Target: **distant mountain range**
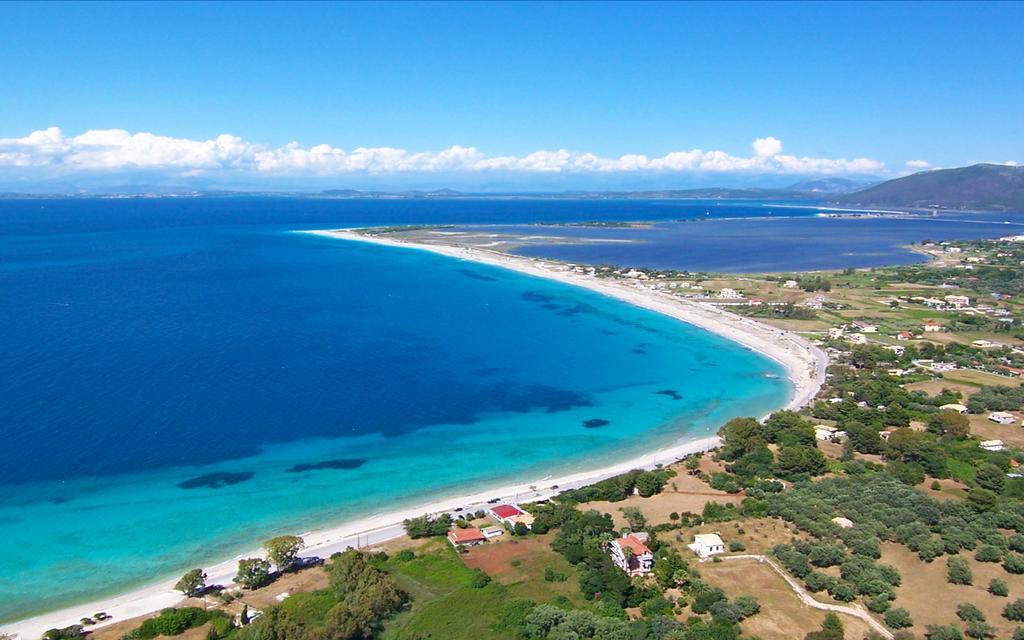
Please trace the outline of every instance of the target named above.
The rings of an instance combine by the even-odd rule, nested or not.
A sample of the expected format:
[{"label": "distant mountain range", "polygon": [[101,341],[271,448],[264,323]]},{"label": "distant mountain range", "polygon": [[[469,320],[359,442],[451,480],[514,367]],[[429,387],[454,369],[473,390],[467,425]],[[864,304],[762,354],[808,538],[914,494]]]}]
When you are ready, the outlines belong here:
[{"label": "distant mountain range", "polygon": [[887,181],[874,186],[838,197],[835,202],[844,206],[861,207],[882,207],[933,208],[967,210],[1024,211],[1024,167],[988,164],[978,164],[966,167],[923,172]]},{"label": "distant mountain range", "polygon": [[737,188],[719,187],[622,191],[587,190],[552,192],[471,193],[451,189],[384,191],[331,189],[315,192],[152,188],[144,190],[92,192],[72,192],[56,190],[50,193],[0,193],[0,198],[104,197],[114,198],[135,197],[276,197],[362,199],[448,199],[471,198],[513,199],[673,199],[716,200],[798,200],[820,202],[853,208],[871,208],[944,209],[1024,212],[1024,167],[988,164],[952,169],[927,171],[883,182],[865,182],[839,177],[828,177],[804,180],[783,188],[742,187]]}]

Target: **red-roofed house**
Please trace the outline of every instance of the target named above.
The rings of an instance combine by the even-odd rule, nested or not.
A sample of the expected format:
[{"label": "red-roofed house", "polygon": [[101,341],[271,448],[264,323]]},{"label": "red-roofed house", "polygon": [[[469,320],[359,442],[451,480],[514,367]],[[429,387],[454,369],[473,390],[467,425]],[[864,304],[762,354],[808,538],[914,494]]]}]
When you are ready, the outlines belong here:
[{"label": "red-roofed house", "polygon": [[510,504],[500,504],[492,507],[488,509],[488,515],[496,521],[509,527],[513,527],[518,523],[524,524],[528,529],[532,528],[533,516],[514,505]]},{"label": "red-roofed house", "polygon": [[653,554],[645,544],[648,538],[647,533],[632,533],[624,537],[615,540],[608,544],[608,550],[614,563],[631,576],[644,575],[652,571],[654,560]]},{"label": "red-roofed house", "polygon": [[450,543],[456,547],[460,545],[467,546],[476,546],[484,543],[487,539],[478,528],[472,527],[464,529],[455,528],[449,531],[447,537]]}]

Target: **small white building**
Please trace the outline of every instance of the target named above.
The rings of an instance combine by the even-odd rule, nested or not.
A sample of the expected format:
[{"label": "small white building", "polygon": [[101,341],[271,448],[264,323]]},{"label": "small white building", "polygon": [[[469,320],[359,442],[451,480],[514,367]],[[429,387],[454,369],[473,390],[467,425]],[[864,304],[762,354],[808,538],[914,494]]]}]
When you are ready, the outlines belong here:
[{"label": "small white building", "polygon": [[996,344],[988,340],[982,339],[977,340],[973,340],[971,344],[976,347],[983,348],[989,348],[997,346]]},{"label": "small white building", "polygon": [[725,550],[725,546],[719,535],[713,533],[709,534],[698,534],[694,536],[694,541],[687,546],[701,559],[705,559],[713,555],[722,554]]},{"label": "small white building", "polygon": [[935,321],[926,321],[923,326],[923,330],[926,332],[940,332],[944,331],[944,327],[942,324]]},{"label": "small white building", "polygon": [[500,527],[494,526],[490,526],[479,529],[486,539],[489,539],[504,535],[504,530]]},{"label": "small white building", "polygon": [[930,366],[931,370],[939,372],[943,372],[956,370],[958,368],[956,363],[946,362],[933,362]]},{"label": "small white building", "polygon": [[832,441],[840,431],[835,427],[822,424],[814,426],[816,439],[823,441]]},{"label": "small white building", "polygon": [[960,414],[967,414],[969,410],[967,406],[957,403],[949,403],[951,404],[946,404],[939,407],[940,411],[953,411]]},{"label": "small white building", "polygon": [[993,412],[988,415],[988,420],[999,424],[1008,425],[1016,423],[1016,418],[1011,414],[1007,412],[1003,412]]},{"label": "small white building", "polygon": [[862,345],[867,343],[867,338],[864,334],[860,333],[856,333],[854,334],[850,334],[847,338],[851,344]]},{"label": "small white building", "polygon": [[983,441],[979,443],[979,447],[985,450],[990,451],[1001,451],[1005,449],[1004,443],[1000,440],[991,440],[987,441]]},{"label": "small white building", "polygon": [[798,284],[796,280],[786,280],[783,285],[784,288],[787,288],[794,289],[798,287]]},{"label": "small white building", "polygon": [[870,323],[859,321],[855,321],[853,324],[855,328],[859,329],[863,333],[875,333],[879,330],[876,325]]},{"label": "small white building", "polygon": [[611,541],[608,546],[608,551],[614,563],[631,577],[650,573],[653,569],[654,555],[646,545],[648,534],[642,533],[631,533],[621,538]]},{"label": "small white building", "polygon": [[828,337],[832,339],[837,339],[842,338],[845,332],[842,327],[833,327],[828,329]]},{"label": "small white building", "polygon": [[718,298],[723,299],[735,299],[743,297],[737,290],[730,288],[722,288],[717,295]]}]

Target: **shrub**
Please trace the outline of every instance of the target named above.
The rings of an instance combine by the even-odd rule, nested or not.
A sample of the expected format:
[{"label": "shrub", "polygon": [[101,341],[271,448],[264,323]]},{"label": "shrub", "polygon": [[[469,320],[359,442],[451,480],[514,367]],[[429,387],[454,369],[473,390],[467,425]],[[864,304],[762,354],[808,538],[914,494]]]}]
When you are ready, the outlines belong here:
[{"label": "shrub", "polygon": [[928,625],[926,628],[926,637],[930,640],[962,640],[963,636],[958,628],[952,625]]},{"label": "shrub", "polygon": [[980,562],[999,562],[1002,558],[1002,551],[996,547],[991,545],[983,545],[975,552],[975,559]]},{"label": "shrub", "polygon": [[395,560],[402,562],[407,562],[412,560],[416,557],[414,551],[410,549],[404,549],[395,554]]},{"label": "shrub", "polygon": [[966,624],[965,632],[968,637],[976,639],[986,639],[995,638],[995,629],[990,625],[981,621],[971,621]]},{"label": "shrub", "polygon": [[947,579],[949,583],[960,585],[970,585],[973,581],[973,577],[969,566],[965,560],[957,556],[954,556],[947,559]]},{"label": "shrub", "polygon": [[1007,553],[1003,560],[1003,567],[1008,573],[1015,574],[1024,574],[1024,555],[1017,553]]},{"label": "shrub", "polygon": [[732,602],[736,606],[740,613],[741,619],[745,619],[757,614],[760,610],[760,605],[756,599],[751,596],[745,595],[740,595]]},{"label": "shrub", "polygon": [[1018,598],[1012,602],[1005,604],[1003,612],[1003,617],[1013,621],[1024,621],[1024,599]]},{"label": "shrub", "polygon": [[470,582],[470,586],[477,589],[485,587],[492,581],[491,577],[483,571],[479,569],[474,569]]},{"label": "shrub", "polygon": [[901,629],[913,626],[913,621],[911,615],[906,609],[900,608],[890,609],[885,613],[884,618],[885,624],[889,627],[895,629]]},{"label": "shrub", "polygon": [[966,622],[975,621],[985,622],[985,617],[982,611],[976,606],[970,603],[962,603],[957,606],[957,616],[962,620]]},{"label": "shrub", "polygon": [[995,578],[990,581],[988,588],[988,592],[994,596],[1003,597],[1008,597],[1008,587],[1006,581],[996,578]]},{"label": "shrub", "polygon": [[890,609],[891,605],[891,599],[888,593],[884,593],[873,596],[867,601],[867,606],[869,610],[875,613],[883,613]]},{"label": "shrub", "polygon": [[547,567],[544,572],[544,580],[548,582],[565,582],[567,578],[565,574],[554,569],[550,567]]},{"label": "shrub", "polygon": [[729,552],[741,552],[746,550],[745,545],[740,541],[736,540],[732,540],[729,544]]}]

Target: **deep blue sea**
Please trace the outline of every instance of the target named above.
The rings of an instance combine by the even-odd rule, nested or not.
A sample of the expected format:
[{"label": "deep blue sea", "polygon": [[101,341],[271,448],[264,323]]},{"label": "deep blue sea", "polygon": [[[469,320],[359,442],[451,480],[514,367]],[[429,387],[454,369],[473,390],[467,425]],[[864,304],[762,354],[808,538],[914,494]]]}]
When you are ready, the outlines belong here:
[{"label": "deep blue sea", "polygon": [[303,531],[435,497],[583,469],[657,448],[689,434],[700,438],[732,416],[764,413],[784,403],[790,390],[778,365],[719,337],[584,290],[413,250],[393,249],[293,233],[293,229],[422,222],[526,222],[680,216],[680,210],[657,203],[499,202],[369,202],[231,198],[213,199],[0,201],[0,427],[4,450],[0,497],[0,620],[10,620],[175,575],[190,567],[231,557],[278,533]]},{"label": "deep blue sea", "polygon": [[[787,221],[764,219],[773,210],[758,203],[557,200],[347,201],[254,198],[0,201],[0,419],[4,470],[0,481],[0,620],[14,619],[179,574],[187,568],[228,558],[275,534],[303,531],[431,498],[596,466],[710,431],[732,416],[762,414],[785,403],[790,390],[777,364],[706,332],[583,290],[413,250],[394,249],[293,233],[296,229],[389,224],[510,224],[607,220],[657,220],[669,227],[668,239],[630,245],[578,245],[590,261],[738,270],[795,269],[863,247],[866,238],[890,248],[876,252],[874,265],[892,261],[904,236],[879,232],[879,221],[853,221],[841,231],[812,217],[815,210],[787,210]],[[941,227],[947,237],[1003,234],[996,219],[966,219]],[[929,221],[920,221],[909,233],[929,237]],[[674,225],[700,230],[671,235]],[[699,216],[701,223],[669,222]],[[768,234],[783,245],[764,245]]]}]

